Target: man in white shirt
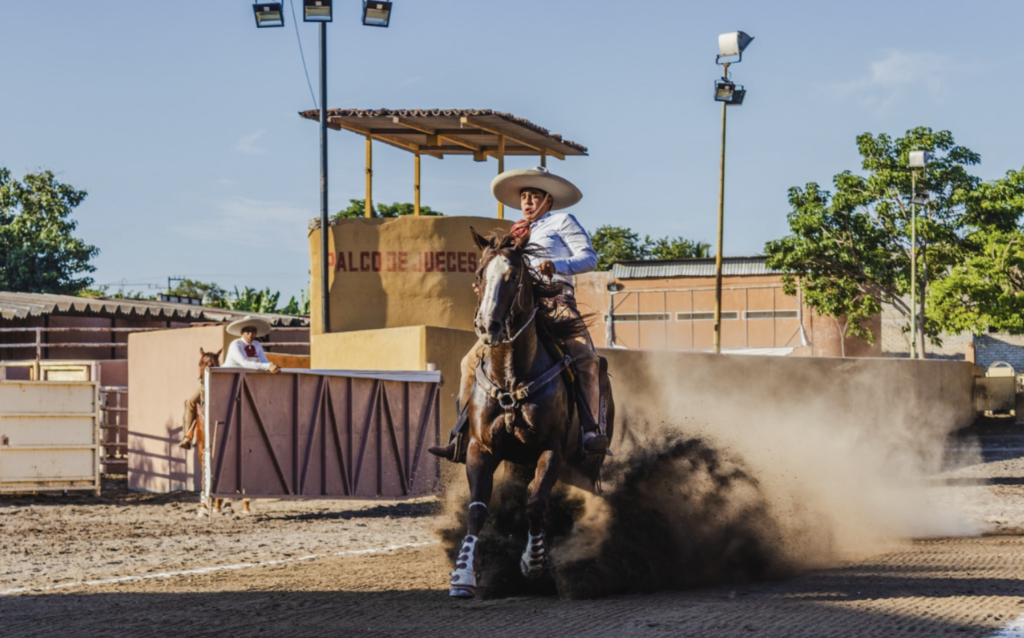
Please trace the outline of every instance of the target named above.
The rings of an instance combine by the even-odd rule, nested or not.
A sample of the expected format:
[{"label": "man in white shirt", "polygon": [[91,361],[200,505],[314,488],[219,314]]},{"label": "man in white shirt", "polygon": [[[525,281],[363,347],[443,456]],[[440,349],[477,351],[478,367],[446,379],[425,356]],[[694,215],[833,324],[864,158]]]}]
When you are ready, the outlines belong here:
[{"label": "man in white shirt", "polygon": [[[523,210],[524,219],[515,223],[510,232],[514,237],[529,233],[529,246],[539,246],[543,252],[541,257],[527,256],[531,264],[540,274],[562,284],[564,292],[557,299],[557,311],[580,317],[574,295],[573,276],[594,270],[597,265],[597,257],[587,233],[572,214],[552,212],[574,206],[583,196],[577,187],[564,178],[550,173],[543,167],[503,172],[492,181],[491,188],[496,199],[511,208]],[[607,452],[609,441],[601,426],[599,377],[600,363],[588,332],[564,344],[573,359],[580,378],[579,384],[589,414],[580,413],[584,449],[587,453],[600,454]],[[455,438],[465,424],[465,409],[474,383],[476,367],[485,350],[483,342],[479,340],[462,361],[459,403],[460,416],[449,445],[430,448],[432,454],[455,461],[462,461],[464,455]]]},{"label": "man in white shirt", "polygon": [[255,339],[269,334],[271,328],[268,322],[260,319],[247,316],[242,319],[231,323],[227,328],[227,333],[241,337],[232,342],[227,348],[222,367],[231,368],[243,368],[252,370],[267,371],[273,374],[280,373],[280,368],[268,360],[261,344]]}]

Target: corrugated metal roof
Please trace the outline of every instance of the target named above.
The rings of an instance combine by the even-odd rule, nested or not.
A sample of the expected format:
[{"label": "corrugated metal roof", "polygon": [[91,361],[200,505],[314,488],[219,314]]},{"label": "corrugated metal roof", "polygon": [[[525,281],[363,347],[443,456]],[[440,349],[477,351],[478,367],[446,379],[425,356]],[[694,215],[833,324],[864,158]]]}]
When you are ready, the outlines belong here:
[{"label": "corrugated metal roof", "polygon": [[162,320],[228,322],[250,315],[264,319],[273,326],[288,327],[309,326],[309,318],[289,315],[251,313],[179,303],[164,302],[152,300],[89,298],[64,295],[9,292],[0,292],[0,316],[4,319],[17,319],[50,315],[93,315],[126,318],[130,317]]},{"label": "corrugated metal roof", "polygon": [[[614,278],[621,279],[695,277],[715,277],[715,258],[701,259],[669,260],[651,260],[613,263],[612,274]],[[722,268],[723,276],[749,276],[782,274],[782,272],[768,268],[765,264],[766,257],[761,256],[752,257],[731,257],[723,258]]]}]

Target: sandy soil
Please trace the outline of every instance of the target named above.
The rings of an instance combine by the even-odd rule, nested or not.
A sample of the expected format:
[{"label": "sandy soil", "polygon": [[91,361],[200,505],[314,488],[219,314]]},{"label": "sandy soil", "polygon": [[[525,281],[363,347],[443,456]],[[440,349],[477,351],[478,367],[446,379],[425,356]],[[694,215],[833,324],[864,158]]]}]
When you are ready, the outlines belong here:
[{"label": "sandy soil", "polygon": [[146,495],[127,492],[120,477],[106,480],[102,497],[46,495],[0,498],[0,636],[212,635],[318,635],[403,636],[463,635],[724,636],[867,636],[928,635],[989,636],[1024,613],[1024,430],[999,423],[979,427],[953,441],[951,459],[971,456],[956,454],[957,447],[982,453],[971,464],[954,463],[943,473],[929,478],[929,491],[937,501],[957,504],[990,532],[976,537],[907,540],[872,558],[787,579],[584,601],[564,601],[552,596],[524,596],[464,602],[447,599],[449,563],[434,531],[442,522],[439,504],[431,498],[409,502],[255,501],[255,515],[199,520],[195,516],[195,494]]}]

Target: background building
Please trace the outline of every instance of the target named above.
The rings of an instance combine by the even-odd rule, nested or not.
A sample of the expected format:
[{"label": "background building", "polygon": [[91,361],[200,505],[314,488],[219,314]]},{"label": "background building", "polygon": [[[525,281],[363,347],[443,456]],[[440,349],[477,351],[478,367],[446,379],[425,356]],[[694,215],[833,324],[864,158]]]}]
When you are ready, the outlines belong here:
[{"label": "background building", "polygon": [[[582,311],[592,313],[591,336],[597,346],[637,349],[711,351],[713,346],[715,297],[715,259],[655,260],[615,263],[611,271],[590,273],[576,277],[576,295]],[[881,343],[871,345],[859,338],[841,338],[844,326],[835,319],[818,315],[803,304],[800,296],[790,296],[783,293],[781,274],[766,267],[764,256],[723,258],[722,329],[721,341],[723,352],[810,356],[882,356]],[[876,334],[880,333],[881,317],[872,322]]]}]

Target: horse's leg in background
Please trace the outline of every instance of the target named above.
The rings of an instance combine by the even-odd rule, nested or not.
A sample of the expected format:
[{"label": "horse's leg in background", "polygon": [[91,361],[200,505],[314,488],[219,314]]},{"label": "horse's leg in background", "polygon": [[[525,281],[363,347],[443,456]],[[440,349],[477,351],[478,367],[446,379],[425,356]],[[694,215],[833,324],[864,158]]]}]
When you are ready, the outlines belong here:
[{"label": "horse's leg in background", "polygon": [[561,462],[561,451],[556,442],[548,440],[547,447],[539,457],[534,477],[528,487],[528,496],[526,506],[529,528],[527,544],[521,559],[521,571],[525,577],[536,577],[543,573],[547,561],[544,528],[544,519],[547,511],[550,494],[557,480]]},{"label": "horse's leg in background", "polygon": [[475,439],[470,441],[467,453],[466,466],[467,476],[470,486],[470,502],[467,514],[467,534],[464,538],[455,567],[451,574],[450,597],[469,598],[475,597],[476,585],[476,574],[475,565],[478,536],[487,518],[487,509],[493,487],[493,476],[499,462],[492,454],[481,451]]}]

